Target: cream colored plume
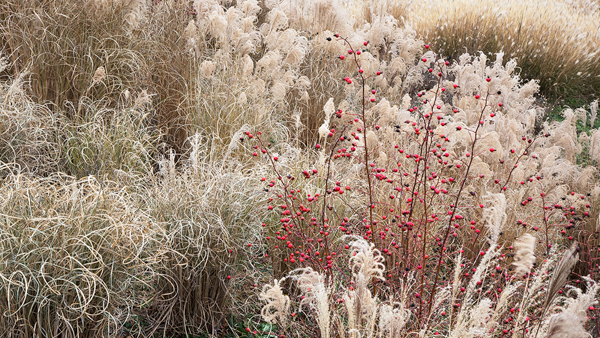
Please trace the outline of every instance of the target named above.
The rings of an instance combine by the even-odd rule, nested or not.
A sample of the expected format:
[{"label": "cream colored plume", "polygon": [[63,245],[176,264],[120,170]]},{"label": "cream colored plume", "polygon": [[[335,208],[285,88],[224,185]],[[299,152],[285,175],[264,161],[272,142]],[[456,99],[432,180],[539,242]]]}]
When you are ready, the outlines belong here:
[{"label": "cream colored plume", "polygon": [[102,82],[106,77],[106,71],[104,67],[103,66],[99,66],[101,67],[98,67],[93,75],[92,81],[92,85],[97,84],[95,83]]},{"label": "cream colored plume", "polygon": [[587,312],[589,307],[598,303],[596,299],[597,294],[600,289],[600,285],[588,276],[582,278],[587,282],[586,292],[585,293],[579,288],[575,287],[571,287],[568,294],[574,294],[575,298],[565,297],[566,307],[563,312],[553,315],[550,320],[545,338],[582,338],[593,337],[585,329],[585,324],[588,319]]},{"label": "cream colored plume", "polygon": [[534,251],[536,239],[533,235],[527,233],[522,236],[519,239],[514,245],[515,249],[515,256],[513,264],[516,268],[515,273],[519,276],[529,273],[535,261]]},{"label": "cream colored plume", "polygon": [[321,338],[330,338],[330,319],[329,298],[330,290],[325,284],[325,276],[315,271],[310,267],[298,269],[290,272],[290,277],[296,280],[299,288],[304,298],[302,300],[300,306],[307,305],[317,313],[317,322],[320,330]]},{"label": "cream colored plume", "polygon": [[204,60],[206,61],[203,61],[200,67],[200,75],[203,77],[207,78],[211,77],[216,68],[216,63],[212,61],[208,60]]},{"label": "cream colored plume", "polygon": [[318,130],[320,138],[326,138],[328,134],[330,131],[329,125],[331,116],[332,116],[335,111],[335,108],[333,98],[330,98],[326,103],[324,107],[323,108],[325,115],[325,119],[323,123],[319,128]]},{"label": "cream colored plume", "polygon": [[261,310],[261,315],[264,320],[269,323],[281,322],[285,322],[289,313],[290,304],[290,300],[288,296],[284,295],[280,285],[285,279],[284,277],[280,280],[275,279],[272,286],[268,284],[264,286],[258,298],[266,303]]}]

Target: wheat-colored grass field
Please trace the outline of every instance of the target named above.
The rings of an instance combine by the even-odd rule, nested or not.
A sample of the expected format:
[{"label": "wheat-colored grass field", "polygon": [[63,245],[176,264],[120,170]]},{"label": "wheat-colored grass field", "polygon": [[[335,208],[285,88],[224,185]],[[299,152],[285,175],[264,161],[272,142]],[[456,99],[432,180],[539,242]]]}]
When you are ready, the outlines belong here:
[{"label": "wheat-colored grass field", "polygon": [[600,120],[597,116],[600,87],[600,2],[592,0],[471,1],[461,0],[3,0],[0,11],[0,338],[140,337],[349,337],[547,337],[599,337],[600,181]]}]

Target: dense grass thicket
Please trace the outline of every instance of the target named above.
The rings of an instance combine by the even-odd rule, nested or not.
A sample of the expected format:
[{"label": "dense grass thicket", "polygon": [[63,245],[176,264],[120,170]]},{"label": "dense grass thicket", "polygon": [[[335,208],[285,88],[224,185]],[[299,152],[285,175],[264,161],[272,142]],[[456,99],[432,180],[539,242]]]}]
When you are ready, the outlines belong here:
[{"label": "dense grass thicket", "polygon": [[0,337],[22,337],[581,337],[600,336],[600,312],[598,308],[600,241],[600,123],[597,98],[600,88],[600,12],[598,2],[562,0],[494,3],[489,1],[195,0],[5,0],[0,7]]}]

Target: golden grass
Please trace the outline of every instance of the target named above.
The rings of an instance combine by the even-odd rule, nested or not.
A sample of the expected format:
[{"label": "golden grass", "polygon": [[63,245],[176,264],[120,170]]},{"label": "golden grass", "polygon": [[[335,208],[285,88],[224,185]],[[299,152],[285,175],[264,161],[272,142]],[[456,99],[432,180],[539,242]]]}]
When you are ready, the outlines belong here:
[{"label": "golden grass", "polygon": [[579,95],[588,97],[597,93],[600,87],[600,32],[600,23],[597,18],[600,13],[597,2],[575,2],[538,0],[534,1],[473,1],[469,0],[443,1],[414,4],[407,18],[407,23],[416,29],[422,35],[424,40],[434,46],[442,55],[457,58],[464,52],[475,53],[480,51],[489,55],[503,51],[507,58],[516,58],[523,78],[540,80],[541,93],[549,96],[560,97]]}]

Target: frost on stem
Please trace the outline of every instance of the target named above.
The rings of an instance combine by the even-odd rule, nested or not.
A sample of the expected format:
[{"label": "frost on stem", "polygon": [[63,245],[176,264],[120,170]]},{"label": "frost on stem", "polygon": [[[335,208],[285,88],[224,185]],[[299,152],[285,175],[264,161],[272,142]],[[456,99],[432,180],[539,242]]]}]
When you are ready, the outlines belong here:
[{"label": "frost on stem", "polygon": [[282,323],[286,322],[286,315],[289,311],[290,303],[289,297],[283,294],[280,284],[286,279],[284,277],[280,280],[275,279],[273,285],[265,285],[259,296],[259,299],[267,303],[261,310],[261,315],[264,320],[269,323],[274,323],[278,321]]}]

